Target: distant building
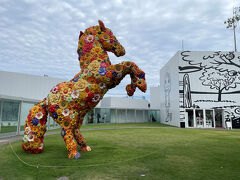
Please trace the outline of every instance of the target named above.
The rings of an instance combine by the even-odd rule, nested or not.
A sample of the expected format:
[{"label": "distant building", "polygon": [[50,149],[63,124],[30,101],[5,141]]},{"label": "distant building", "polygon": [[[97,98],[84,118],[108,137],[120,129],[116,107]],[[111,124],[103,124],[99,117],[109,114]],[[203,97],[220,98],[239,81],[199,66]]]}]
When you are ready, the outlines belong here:
[{"label": "distant building", "polygon": [[155,105],[154,108],[160,109],[160,122],[174,126],[190,128],[226,128],[226,122],[230,121],[233,128],[240,128],[240,53],[235,52],[211,51],[179,51],[174,55],[160,71],[160,86],[151,89],[151,105]]}]

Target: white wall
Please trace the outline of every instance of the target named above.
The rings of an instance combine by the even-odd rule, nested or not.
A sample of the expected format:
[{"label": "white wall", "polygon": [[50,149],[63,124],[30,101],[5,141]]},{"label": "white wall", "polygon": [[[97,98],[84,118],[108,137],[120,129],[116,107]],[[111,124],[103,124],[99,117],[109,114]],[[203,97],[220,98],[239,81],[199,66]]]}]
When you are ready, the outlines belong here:
[{"label": "white wall", "polygon": [[178,70],[179,56],[179,52],[177,52],[167,63],[160,71],[160,122],[166,124],[167,124],[180,127],[179,116],[179,75]]},{"label": "white wall", "polygon": [[112,97],[106,97],[102,99],[101,103],[101,107],[106,108],[115,108],[132,109],[148,109],[148,106],[149,102],[145,99],[136,99],[130,98]]},{"label": "white wall", "polygon": [[44,76],[40,76],[30,75],[18,73],[10,72],[0,71],[0,82],[1,86],[0,91],[0,96],[6,97],[6,96],[26,99],[37,100],[41,100],[46,97],[52,88],[59,83],[65,81],[64,79],[52,78]]},{"label": "white wall", "polygon": [[160,109],[160,86],[156,86],[158,87],[150,87],[150,102],[151,108],[156,109]]}]

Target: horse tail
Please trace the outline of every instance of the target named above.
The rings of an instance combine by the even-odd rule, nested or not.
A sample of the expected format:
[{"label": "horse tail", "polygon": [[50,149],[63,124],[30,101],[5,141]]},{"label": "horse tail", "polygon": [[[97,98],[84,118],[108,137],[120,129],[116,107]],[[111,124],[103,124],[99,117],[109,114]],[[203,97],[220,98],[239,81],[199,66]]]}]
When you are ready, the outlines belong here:
[{"label": "horse tail", "polygon": [[47,101],[46,98],[45,98],[37,104],[33,106],[31,110],[29,112],[27,119],[26,119],[24,128],[25,130],[23,139],[22,148],[26,151],[32,153],[40,153],[42,152],[44,148],[44,144],[43,139],[44,141],[44,135],[46,131],[46,125],[48,113],[47,105]]}]

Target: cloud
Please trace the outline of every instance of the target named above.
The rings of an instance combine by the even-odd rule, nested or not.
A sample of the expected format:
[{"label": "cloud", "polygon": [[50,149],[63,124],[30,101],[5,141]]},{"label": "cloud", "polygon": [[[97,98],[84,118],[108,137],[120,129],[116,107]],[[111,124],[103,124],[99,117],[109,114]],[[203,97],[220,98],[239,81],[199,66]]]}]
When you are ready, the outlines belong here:
[{"label": "cloud", "polygon": [[[149,86],[155,86],[159,84],[159,70],[177,51],[182,49],[182,40],[184,45],[184,50],[233,50],[233,40],[232,30],[226,30],[223,21],[232,16],[232,6],[237,5],[234,1],[224,0],[198,0],[194,1],[186,0],[178,0],[173,3],[166,0],[158,1],[133,0],[129,1],[125,0],[110,1],[92,0],[82,0],[78,1],[72,0],[67,1],[51,0],[52,1],[44,0],[41,1],[31,0],[0,1],[0,25],[1,29],[0,38],[0,70],[13,71],[39,75],[48,74],[49,76],[70,79],[80,70],[76,51],[79,31],[85,29],[90,26],[96,25],[98,19],[103,20],[106,26],[111,28],[116,36],[125,48],[127,53],[125,57],[118,58],[109,53],[111,61],[115,64],[125,60],[130,60],[134,61],[146,72],[146,76]],[[111,94],[126,94],[125,87],[130,80],[128,77],[118,87],[108,92]],[[237,41],[240,39],[238,29],[237,34]],[[143,93],[137,91],[137,95],[143,95]]]}]

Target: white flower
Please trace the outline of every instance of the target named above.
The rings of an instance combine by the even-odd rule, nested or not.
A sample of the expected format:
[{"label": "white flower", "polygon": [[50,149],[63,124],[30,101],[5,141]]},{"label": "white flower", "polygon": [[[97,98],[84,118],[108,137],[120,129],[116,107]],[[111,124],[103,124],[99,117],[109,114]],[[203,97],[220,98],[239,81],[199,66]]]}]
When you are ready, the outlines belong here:
[{"label": "white flower", "polygon": [[73,98],[78,98],[79,96],[79,90],[73,90],[71,96]]},{"label": "white flower", "polygon": [[94,94],[94,97],[92,99],[93,102],[98,102],[99,101],[101,96],[98,94]]},{"label": "white flower", "polygon": [[28,136],[26,135],[24,135],[23,140],[24,142],[28,142]]},{"label": "white flower", "polygon": [[102,90],[103,89],[106,87],[105,83],[101,82],[100,84],[99,82],[99,86]]},{"label": "white flower", "polygon": [[29,142],[34,141],[34,136],[31,132],[28,136],[28,140]]},{"label": "white flower", "polygon": [[42,150],[44,146],[43,142],[42,144],[41,142],[38,147],[38,149]]},{"label": "white flower", "polygon": [[91,42],[93,42],[95,39],[96,38],[92,35],[88,35],[85,40],[86,43]]},{"label": "white flower", "polygon": [[30,127],[26,127],[25,129],[25,133],[28,135],[31,131],[31,128]]},{"label": "white flower", "polygon": [[69,109],[65,108],[67,109],[64,109],[62,113],[64,116],[68,116],[70,112]]},{"label": "white flower", "polygon": [[36,118],[40,120],[43,116],[43,113],[41,112],[37,112],[35,116]]}]

